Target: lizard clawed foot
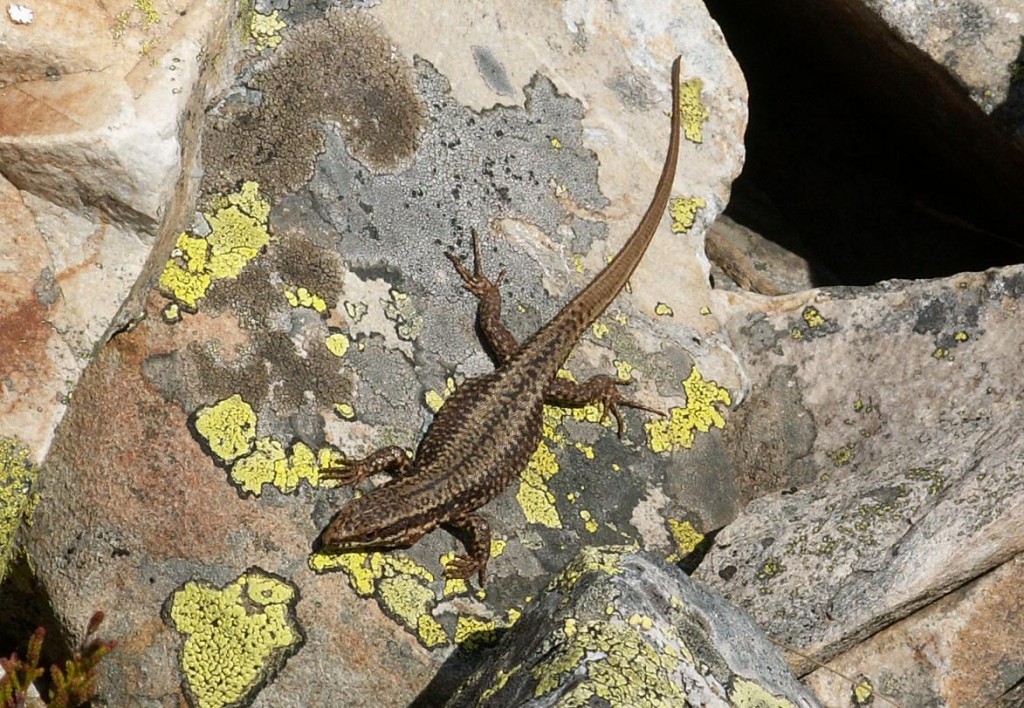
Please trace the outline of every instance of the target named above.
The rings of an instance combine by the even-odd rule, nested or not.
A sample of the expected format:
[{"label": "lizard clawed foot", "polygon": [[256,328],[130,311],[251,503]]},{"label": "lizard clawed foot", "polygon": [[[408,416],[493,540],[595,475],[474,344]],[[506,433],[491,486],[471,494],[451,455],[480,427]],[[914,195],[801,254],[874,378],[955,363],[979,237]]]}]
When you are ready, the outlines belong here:
[{"label": "lizard clawed foot", "polygon": [[319,474],[321,478],[337,481],[339,485],[344,486],[357,484],[369,476],[382,472],[391,474],[395,476],[403,476],[409,473],[412,468],[412,459],[404,449],[396,446],[389,446],[378,450],[364,458],[343,460],[336,464],[331,464],[320,469]]},{"label": "lizard clawed foot", "polygon": [[506,271],[502,270],[493,282],[483,274],[478,235],[475,229],[471,231],[474,257],[474,265],[472,274],[452,251],[444,253],[452,263],[463,281],[464,288],[482,300],[490,292],[498,289],[506,275]]},{"label": "lizard clawed foot", "polygon": [[337,464],[321,468],[318,475],[321,479],[334,481],[340,486],[348,486],[356,484],[366,477],[368,473],[363,468],[357,460],[344,460]]},{"label": "lizard clawed foot", "polygon": [[465,555],[457,555],[448,562],[445,567],[445,576],[451,579],[460,579],[465,580],[469,579],[472,575],[477,574],[481,589],[486,584],[486,570],[487,560],[482,562],[478,559]]},{"label": "lizard clawed foot", "polygon": [[587,385],[599,389],[594,397],[594,401],[601,404],[603,409],[602,422],[611,414],[616,420],[618,437],[623,438],[625,428],[620,406],[624,406],[641,410],[663,416],[667,413],[623,396],[617,386],[633,385],[634,381],[615,379],[607,375],[598,375],[587,381]]}]

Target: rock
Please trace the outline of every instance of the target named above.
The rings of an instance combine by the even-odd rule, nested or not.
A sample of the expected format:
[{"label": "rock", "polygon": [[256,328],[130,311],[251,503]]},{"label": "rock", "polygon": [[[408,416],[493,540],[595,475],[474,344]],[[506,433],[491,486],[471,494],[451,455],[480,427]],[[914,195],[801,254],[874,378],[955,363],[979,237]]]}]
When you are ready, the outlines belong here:
[{"label": "rock", "polygon": [[493,653],[446,705],[450,708],[466,706],[525,706],[586,705],[641,706],[819,705],[811,693],[794,678],[779,651],[748,616],[701,583],[643,553],[620,547],[585,548],[528,608],[517,624],[507,632]]},{"label": "rock", "polygon": [[[641,540],[664,555],[679,553],[701,519],[716,525],[736,512],[736,498],[713,488],[687,496],[690,478],[718,479],[718,432],[741,373],[707,313],[706,264],[695,255],[740,166],[745,107],[742,79],[699,2],[645,3],[624,9],[507,4],[487,9],[458,3],[414,2],[316,15],[305,9],[251,16],[260,48],[239,65],[237,83],[211,108],[203,149],[246,147],[238,164],[213,151],[203,157],[211,172],[191,229],[175,233],[151,280],[140,279],[144,317],[110,337],[82,376],[45,462],[41,495],[26,546],[61,622],[73,628],[96,609],[107,610],[106,634],[123,641],[100,665],[101,699],[115,706],[161,701],[205,703],[406,705],[418,694],[435,703],[447,697],[462,674],[431,678],[468,637],[513,624],[526,598],[585,544]],[[322,467],[385,443],[414,447],[433,411],[454,384],[491,368],[473,328],[474,300],[462,290],[444,250],[465,251],[470,227],[482,231],[487,272],[508,269],[507,310],[515,336],[526,337],[588,281],[630,232],[647,204],[667,146],[668,70],[676,53],[690,58],[685,169],[672,217],[631,287],[567,366],[576,375],[633,369],[638,398],[661,401],[672,415],[663,422],[630,412],[626,444],[599,423],[600,411],[548,411],[548,435],[525,478],[485,510],[497,532],[486,592],[441,577],[456,543],[440,530],[405,552],[340,556],[312,553],[319,530],[354,491],[321,483]],[[294,144],[275,143],[286,117]],[[460,35],[443,31],[455,17],[464,20]]]},{"label": "rock", "polygon": [[[217,75],[200,61],[202,52],[222,53],[227,37],[225,26],[230,14],[220,2],[196,3],[181,15],[145,4],[130,5],[118,16],[100,7],[68,3],[43,9],[9,5],[0,50],[0,250],[0,414],[0,445],[20,448],[31,469],[43,461],[81,373],[107,332],[130,324],[138,312],[130,303],[120,310],[145,271],[145,263],[160,233],[169,235],[195,192],[196,106],[202,106],[217,89]],[[33,477],[12,482],[10,467],[1,462],[4,517],[14,522],[30,502]]]},{"label": "rock", "polygon": [[[754,500],[720,535],[695,575],[751,613],[772,636],[824,661],[1015,556],[1024,548],[1023,517],[1017,494],[1024,456],[1018,431],[1022,423],[1018,361],[1024,339],[1017,321],[1024,288],[1024,267],[1014,267],[932,281],[883,283],[873,288],[814,291],[766,302],[742,295],[722,293],[723,309],[735,313],[727,327],[757,389],[774,376],[785,375],[792,405],[774,408],[774,414],[814,421],[813,440],[794,479],[741,454],[734,455],[742,476],[770,481],[779,491]],[[817,470],[817,481],[807,484],[806,467]]]},{"label": "rock", "polygon": [[[830,706],[853,705],[850,699],[856,687],[868,695],[876,694],[875,704],[881,705],[883,696],[901,705],[1020,705],[1021,684],[1024,674],[1019,663],[1013,660],[1024,652],[1022,626],[1024,616],[1020,591],[1024,561],[1017,556],[970,583],[888,627],[829,662],[828,667],[816,670],[805,678],[806,683]],[[844,677],[858,677],[853,687]]]},{"label": "rock", "polygon": [[722,215],[709,229],[705,243],[705,251],[709,260],[716,266],[712,271],[716,287],[728,288],[733,287],[765,295],[777,295],[811,289],[813,284],[808,262],[752,230],[741,225],[726,215]]}]

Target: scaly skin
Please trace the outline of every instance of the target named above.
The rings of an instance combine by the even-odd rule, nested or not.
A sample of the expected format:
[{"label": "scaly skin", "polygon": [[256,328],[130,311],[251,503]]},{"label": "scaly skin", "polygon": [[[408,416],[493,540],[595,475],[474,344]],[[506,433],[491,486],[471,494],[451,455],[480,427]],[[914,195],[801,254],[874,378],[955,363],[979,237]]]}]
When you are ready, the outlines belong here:
[{"label": "scaly skin", "polygon": [[320,535],[320,548],[334,552],[377,551],[409,546],[440,525],[464,539],[468,554],[457,556],[446,569],[448,577],[465,579],[477,573],[482,586],[490,553],[490,532],[485,519],[473,512],[501,493],[526,465],[541,440],[543,404],[581,406],[598,402],[615,417],[622,433],[621,405],[658,412],[623,397],[611,376],[596,376],[581,384],[555,377],[580,337],[623,288],[646,251],[665,211],[675,174],[680,137],[679,116],[680,58],[672,68],[673,108],[668,154],[653,198],[641,222],[612,261],[546,325],[520,346],[500,321],[501,297],[498,288],[504,273],[492,282],[483,275],[477,237],[473,233],[474,267],[472,274],[453,254],[448,254],[468,290],[479,298],[478,319],[486,341],[500,365],[492,374],[467,380],[441,407],[421,442],[414,460],[401,448],[390,447],[324,472],[344,483],[355,483],[376,472],[390,472],[394,479],[343,506]]}]

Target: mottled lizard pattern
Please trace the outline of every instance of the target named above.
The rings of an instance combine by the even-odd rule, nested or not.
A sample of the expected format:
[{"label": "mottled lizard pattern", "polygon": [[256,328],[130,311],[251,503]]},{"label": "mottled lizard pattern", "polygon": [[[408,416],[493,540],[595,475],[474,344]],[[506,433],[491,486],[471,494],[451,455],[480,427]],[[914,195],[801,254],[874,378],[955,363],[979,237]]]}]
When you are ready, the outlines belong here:
[{"label": "mottled lizard pattern", "polygon": [[680,60],[676,59],[672,69],[673,105],[668,153],[653,198],[637,229],[603,270],[553,318],[521,346],[502,323],[500,286],[504,271],[493,282],[483,274],[477,235],[473,234],[474,267],[471,273],[454,254],[448,254],[467,290],[479,298],[478,321],[486,343],[494,353],[498,366],[494,373],[466,380],[442,406],[422,439],[414,459],[401,447],[385,447],[362,459],[350,460],[324,471],[324,476],[352,485],[377,472],[389,472],[393,479],[342,507],[321,534],[320,549],[339,553],[378,551],[409,546],[440,525],[464,541],[468,553],[454,557],[445,570],[449,577],[466,579],[477,573],[482,586],[490,553],[489,524],[475,511],[502,492],[526,465],[542,438],[542,408],[546,404],[575,407],[598,403],[615,417],[622,434],[621,405],[658,412],[622,396],[616,385],[623,383],[608,375],[597,375],[580,384],[555,376],[581,336],[620,292],[640,261],[660,223],[674,179],[680,138],[679,115],[679,84]]}]

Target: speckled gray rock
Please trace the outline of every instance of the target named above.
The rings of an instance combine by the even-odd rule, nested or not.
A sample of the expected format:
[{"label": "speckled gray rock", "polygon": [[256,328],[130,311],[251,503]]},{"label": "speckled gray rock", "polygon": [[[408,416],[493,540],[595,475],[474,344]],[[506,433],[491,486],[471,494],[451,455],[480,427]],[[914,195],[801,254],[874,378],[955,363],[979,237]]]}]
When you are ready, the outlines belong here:
[{"label": "speckled gray rock", "polygon": [[[799,468],[772,465],[772,459],[733,449],[740,475],[768,480],[780,491],[756,500],[720,534],[696,575],[752,613],[770,634],[823,660],[1024,550],[1024,507],[1020,502],[1020,482],[1024,469],[1024,414],[1019,366],[1024,337],[1020,316],[1024,268],[1017,266],[933,281],[885,283],[873,288],[824,290],[754,304],[746,295],[722,294],[735,307],[729,330],[758,390],[775,376],[783,378],[793,404],[769,412],[811,422],[811,443],[803,432],[797,442],[781,438],[777,446],[806,445]],[[738,307],[746,297],[754,309],[744,316]],[[807,469],[816,470],[815,481],[807,484]]]},{"label": "speckled gray rock", "polygon": [[487,661],[446,705],[450,708],[474,706],[542,706],[591,705],[660,707],[749,705],[816,706],[818,701],[791,673],[782,656],[747,614],[725,601],[718,593],[674,568],[626,547],[591,547],[583,550],[536,600]]}]

